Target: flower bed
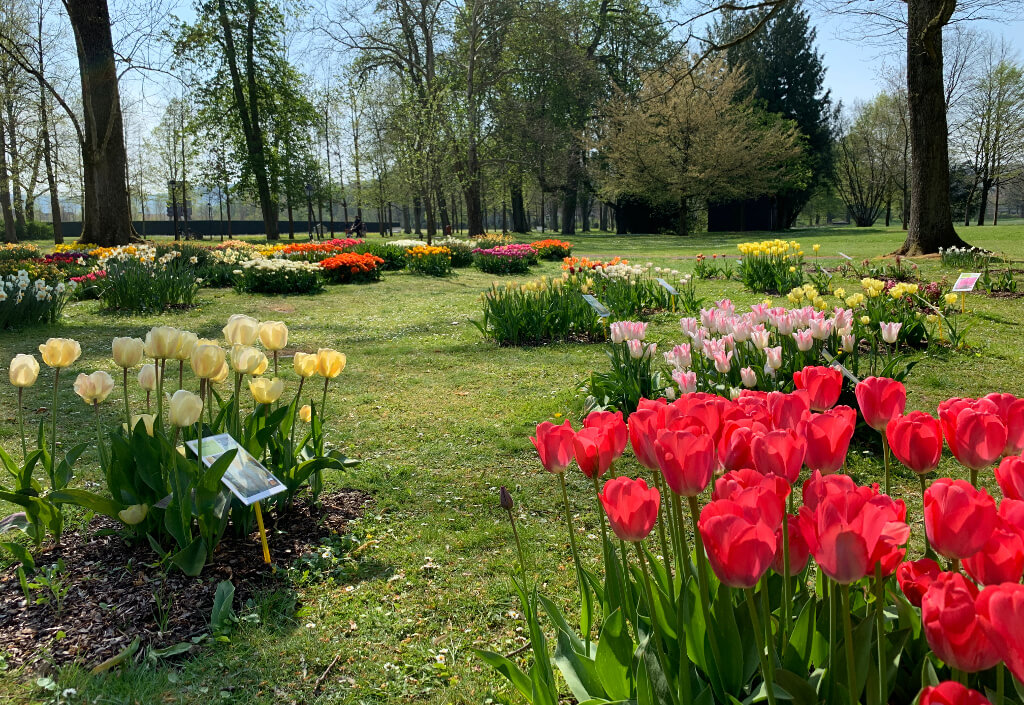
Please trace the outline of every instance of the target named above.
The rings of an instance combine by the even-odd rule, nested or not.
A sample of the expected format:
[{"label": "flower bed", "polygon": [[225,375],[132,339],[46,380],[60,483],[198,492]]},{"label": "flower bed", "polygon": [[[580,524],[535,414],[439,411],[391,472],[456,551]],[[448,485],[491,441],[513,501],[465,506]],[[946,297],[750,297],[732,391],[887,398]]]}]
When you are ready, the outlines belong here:
[{"label": "flower bed", "polygon": [[530,245],[535,251],[540,259],[552,261],[561,261],[571,256],[572,248],[571,243],[554,239],[546,239],[530,243]]},{"label": "flower bed", "polygon": [[803,284],[803,252],[798,242],[777,240],[741,243],[737,247],[742,255],[738,269],[741,281],[750,291],[762,293],[783,293]]},{"label": "flower bed", "polygon": [[349,250],[355,246],[362,244],[364,240],[348,238],[341,239],[337,238],[322,242],[310,242],[290,244],[283,247],[278,254],[290,260],[316,262]]},{"label": "flower bed", "polygon": [[321,266],[317,263],[270,258],[248,260],[241,262],[233,272],[233,283],[237,291],[247,293],[278,294],[315,294],[323,290],[324,286]]},{"label": "flower bed", "polygon": [[474,260],[475,265],[484,272],[494,274],[520,274],[528,272],[530,267],[538,262],[536,251],[530,245],[516,244],[510,244],[484,249],[478,248],[473,250]]},{"label": "flower bed", "polygon": [[445,247],[418,245],[406,251],[408,267],[414,273],[430,276],[447,276],[453,272],[451,251]]},{"label": "flower bed", "polygon": [[[1005,669],[1024,681],[1024,586],[1020,585],[1024,566],[1024,456],[1024,399],[997,393],[982,399],[951,399],[939,405],[939,419],[918,410],[905,415],[906,388],[894,380],[870,377],[856,386],[857,407],[814,404],[807,392],[764,394],[747,392],[734,401],[696,392],[672,402],[643,400],[626,424],[620,413],[596,412],[587,416],[581,429],[541,422],[532,440],[544,469],[558,477],[553,493],[561,497],[580,597],[576,615],[538,594],[547,578],[534,575],[522,552],[515,581],[532,656],[528,677],[515,661],[480,649],[476,654],[534,702],[559,702],[558,668],[577,702],[640,701],[654,703],[729,702],[984,704],[1010,702],[1018,688],[1007,683]],[[842,471],[858,417],[880,434],[895,458],[919,476],[923,493],[924,555],[907,549],[912,530],[904,500],[891,496],[889,454],[884,452],[885,486],[860,486]],[[599,506],[603,571],[584,564],[577,546],[576,511],[565,492],[565,474],[573,461],[594,487],[590,500]],[[943,438],[973,481],[941,477],[929,482],[943,451]],[[978,471],[991,468],[1003,457],[995,476],[1004,498],[999,502],[977,486]],[[603,479],[629,446],[640,467],[619,463],[618,477]],[[502,486],[499,503],[514,524],[514,497]],[[552,660],[543,627],[554,627],[558,647]]]},{"label": "flower bed", "polygon": [[181,251],[172,249],[158,256],[156,248],[149,246],[127,246],[123,248],[103,248],[97,258],[96,268],[107,272],[103,278],[96,281],[100,299],[107,308],[120,311],[147,312],[161,312],[171,308],[194,306],[197,292],[203,280],[198,275],[197,257],[184,255]]},{"label": "flower bed", "polygon": [[488,249],[504,245],[515,244],[515,237],[509,234],[495,233],[485,233],[487,234],[475,235],[470,238],[475,248],[482,249]]},{"label": "flower bed", "polygon": [[407,264],[406,255],[406,248],[398,245],[394,242],[381,243],[365,243],[351,247],[351,251],[356,253],[373,255],[383,260],[381,267],[384,271],[397,271],[405,269]]},{"label": "flower bed", "polygon": [[473,252],[477,248],[477,244],[473,242],[456,238],[447,238],[434,243],[440,246],[445,247],[451,251],[452,259],[452,267],[459,268],[471,266],[474,262],[474,256]]},{"label": "flower bed", "polygon": [[73,298],[77,285],[73,281],[66,284],[61,280],[50,283],[42,279],[32,280],[24,270],[16,274],[0,277],[0,330],[41,323],[53,323],[58,321],[67,303]]},{"label": "flower bed", "polygon": [[334,283],[366,283],[380,280],[384,263],[383,259],[372,254],[361,254],[346,252],[321,260],[320,265],[326,277]]}]

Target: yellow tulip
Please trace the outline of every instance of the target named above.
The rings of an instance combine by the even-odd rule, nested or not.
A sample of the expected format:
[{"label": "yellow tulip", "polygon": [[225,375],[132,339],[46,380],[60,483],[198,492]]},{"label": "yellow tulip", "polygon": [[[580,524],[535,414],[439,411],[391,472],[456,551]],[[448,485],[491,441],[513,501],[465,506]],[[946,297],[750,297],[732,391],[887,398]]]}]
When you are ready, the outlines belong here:
[{"label": "yellow tulip", "polygon": [[189,358],[191,352],[198,340],[197,334],[187,331],[180,331],[176,347],[174,352],[171,356],[172,359],[183,361]]},{"label": "yellow tulip", "polygon": [[177,348],[181,331],[171,326],[158,326],[151,329],[146,335],[144,346],[145,355],[158,360],[173,358]]},{"label": "yellow tulip", "polygon": [[112,342],[112,353],[115,364],[122,368],[126,369],[134,367],[140,362],[143,356],[145,344],[143,340],[139,338],[125,337],[115,337]]},{"label": "yellow tulip", "polygon": [[296,352],[293,358],[293,366],[296,373],[299,377],[307,378],[317,373],[318,363],[318,355],[314,353],[313,354],[300,352]]},{"label": "yellow tulip", "polygon": [[88,404],[97,404],[103,402],[113,390],[115,380],[105,371],[100,370],[88,375],[83,373],[79,374],[74,383],[74,391]]},{"label": "yellow tulip", "polygon": [[277,351],[286,347],[288,340],[288,329],[285,323],[278,321],[266,321],[259,324],[258,332],[259,338],[265,349],[271,351]]},{"label": "yellow tulip", "polygon": [[262,375],[267,369],[269,365],[269,361],[265,354],[258,351],[260,356],[260,363],[256,367],[254,371],[250,373],[254,376]]},{"label": "yellow tulip", "polygon": [[329,348],[320,348],[317,353],[318,361],[317,371],[320,376],[328,379],[332,379],[338,376],[345,368],[347,361],[346,355]]},{"label": "yellow tulip", "polygon": [[208,379],[213,377],[218,373],[225,362],[225,354],[222,348],[216,345],[206,344],[201,344],[192,348],[190,355],[190,363],[193,371],[196,376],[202,379]]},{"label": "yellow tulip", "polygon": [[278,378],[269,379],[260,377],[252,379],[249,383],[250,392],[257,403],[264,404],[271,404],[279,399],[284,390],[284,381]]},{"label": "yellow tulip", "polygon": [[153,436],[154,428],[155,416],[151,414],[140,414],[131,416],[131,425],[129,429],[128,424],[122,424],[123,428],[130,433],[134,432],[134,429],[141,423],[144,425],[147,435]]},{"label": "yellow tulip", "polygon": [[299,419],[306,423],[311,423],[311,406],[307,404],[302,406],[299,411]]},{"label": "yellow tulip", "polygon": [[43,344],[39,346],[39,351],[45,364],[52,368],[60,369],[70,366],[81,356],[81,346],[77,341],[65,338],[50,338]]},{"label": "yellow tulip", "polygon": [[952,305],[956,304],[959,299],[958,295],[955,293],[948,293],[944,296],[944,300],[947,305]]},{"label": "yellow tulip", "polygon": [[178,389],[171,398],[168,409],[168,416],[171,424],[178,427],[183,427],[192,425],[199,419],[202,413],[203,405],[202,399],[197,395],[186,390]]},{"label": "yellow tulip", "polygon": [[870,316],[866,315],[865,315],[860,318],[860,320],[861,324],[866,325],[870,324],[871,320]]},{"label": "yellow tulip", "polygon": [[224,381],[227,377],[229,373],[229,367],[226,361],[222,361],[219,369],[210,379],[210,383],[219,383]]},{"label": "yellow tulip", "polygon": [[147,391],[155,391],[157,388],[158,368],[153,364],[147,364],[142,366],[138,375],[138,381],[141,387]]},{"label": "yellow tulip", "polygon": [[227,323],[223,329],[223,333],[227,341],[233,345],[237,345],[250,346],[256,341],[259,330],[259,321],[252,317],[242,314],[233,314],[229,318]]},{"label": "yellow tulip", "polygon": [[18,354],[12,359],[9,369],[9,377],[12,385],[19,388],[25,388],[33,386],[38,377],[40,367],[33,355],[25,354]]},{"label": "yellow tulip", "polygon": [[232,347],[230,354],[230,363],[235,372],[241,374],[255,374],[257,369],[265,362],[266,358],[261,352],[251,346],[243,345],[236,345]]}]

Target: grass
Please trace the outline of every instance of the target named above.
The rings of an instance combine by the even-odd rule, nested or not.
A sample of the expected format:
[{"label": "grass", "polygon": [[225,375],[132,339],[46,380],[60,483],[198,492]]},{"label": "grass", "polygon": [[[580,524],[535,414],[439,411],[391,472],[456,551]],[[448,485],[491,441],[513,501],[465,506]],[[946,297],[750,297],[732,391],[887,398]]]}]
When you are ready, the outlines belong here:
[{"label": "grass", "polygon": [[[237,295],[229,290],[201,290],[199,308],[165,316],[127,317],[104,314],[96,301],[73,304],[61,325],[6,332],[0,338],[0,362],[31,350],[52,334],[78,339],[84,354],[72,371],[113,370],[109,344],[114,335],[142,335],[153,324],[172,324],[214,338],[230,313],[240,312],[289,323],[292,346],[306,351],[329,345],[347,353],[349,364],[328,398],[329,438],[364,464],[332,485],[362,488],[375,496],[373,511],[350,528],[365,543],[364,567],[352,581],[294,586],[302,606],[297,614],[282,614],[274,608],[289,598],[281,592],[264,596],[256,606],[261,621],[237,631],[230,642],[207,645],[191,658],[169,665],[141,665],[94,677],[81,668],[63,668],[50,674],[59,690],[76,690],[60,702],[147,703],[399,703],[476,703],[494,695],[514,700],[503,683],[469,652],[476,645],[508,654],[526,643],[508,575],[516,553],[496,492],[502,483],[510,488],[532,571],[542,590],[574,615],[574,580],[556,481],[541,470],[527,437],[540,420],[578,416],[582,400],[578,390],[592,370],[607,364],[600,346],[561,345],[532,349],[499,348],[483,340],[468,320],[479,315],[479,295],[497,278],[468,268],[445,280],[389,272],[380,284],[331,287],[321,296],[266,297]],[[973,320],[971,352],[925,356],[909,378],[910,406],[932,411],[942,398],[1002,391],[1023,395],[1020,300],[968,297]],[[616,255],[689,271],[698,252],[735,254],[737,242],[773,235],[745,233],[691,237],[596,234],[571,237],[575,255],[606,258]],[[789,234],[807,247],[818,241],[824,262],[838,264],[840,251],[860,260],[893,251],[903,240],[899,229],[801,229]],[[597,528],[593,492],[577,470],[568,476],[582,546],[594,564]],[[1024,224],[960,230],[970,242],[1024,260]],[[34,675],[13,668],[0,672],[0,702],[56,702],[53,692],[38,687]],[[62,441],[89,440],[91,424],[67,379],[60,398]],[[0,384],[0,442],[7,449],[17,446],[13,389]],[[699,294],[709,300],[727,295],[742,305],[762,300],[733,282],[698,282]],[[851,452],[850,471],[862,482],[879,479],[882,470],[877,455]],[[921,532],[916,479],[908,473],[897,473],[898,493],[908,501],[915,535]],[[657,315],[648,334],[662,346],[681,341],[675,315]],[[28,408],[47,407],[48,370],[26,399]],[[954,279],[957,274],[926,258],[919,261],[925,277]],[[84,457],[76,484],[95,473],[95,457]],[[316,694],[313,684],[337,655],[338,661]],[[534,273],[555,274],[559,265],[545,262]],[[962,471],[947,459],[943,471],[962,476]],[[120,407],[116,402],[105,409],[112,422]]]}]

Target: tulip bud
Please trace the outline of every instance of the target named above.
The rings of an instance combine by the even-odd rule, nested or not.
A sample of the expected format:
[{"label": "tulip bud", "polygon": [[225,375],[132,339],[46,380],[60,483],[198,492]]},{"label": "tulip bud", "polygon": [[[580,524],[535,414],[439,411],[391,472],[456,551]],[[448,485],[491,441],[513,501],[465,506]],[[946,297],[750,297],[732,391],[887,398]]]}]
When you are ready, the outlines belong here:
[{"label": "tulip bud", "polygon": [[258,332],[259,338],[265,349],[272,351],[277,351],[282,349],[287,345],[288,339],[288,329],[285,323],[278,321],[267,321],[259,324]]},{"label": "tulip bud", "polygon": [[512,497],[505,486],[500,486],[499,492],[500,506],[505,510],[510,512],[514,507],[514,502]]},{"label": "tulip bud", "polygon": [[319,348],[317,355],[318,359],[317,370],[320,376],[330,379],[337,377],[345,368],[347,360],[346,355],[329,348]]},{"label": "tulip bud", "polygon": [[278,378],[274,378],[271,380],[264,378],[254,378],[249,383],[250,392],[257,403],[264,404],[271,404],[279,399],[284,390],[284,381]]},{"label": "tulip bud", "polygon": [[43,344],[39,346],[39,351],[45,364],[52,368],[58,369],[67,367],[74,363],[81,355],[81,347],[77,341],[65,338],[50,338]]},{"label": "tulip bud", "polygon": [[230,354],[230,363],[235,372],[241,374],[248,374],[252,375],[257,374],[257,370],[265,363],[266,359],[262,353],[253,347],[245,345],[236,345],[232,347]]},{"label": "tulip bud", "polygon": [[137,504],[129,506],[125,509],[118,512],[118,516],[122,522],[128,525],[133,526],[142,522],[148,513],[149,506],[145,504]]},{"label": "tulip bud", "polygon": [[194,393],[178,389],[170,399],[169,408],[169,420],[172,425],[179,427],[191,426],[201,417],[203,406],[202,399]]},{"label": "tulip bud", "polygon": [[131,425],[126,424],[122,424],[122,427],[129,433],[133,433],[135,428],[141,423],[144,424],[147,435],[153,436],[155,416],[151,414],[140,414],[131,416]]},{"label": "tulip bud", "polygon": [[88,375],[83,373],[78,375],[74,384],[74,391],[88,404],[98,404],[105,400],[113,390],[114,384],[113,378],[106,372],[101,370]]},{"label": "tulip bud", "polygon": [[210,379],[217,374],[225,363],[225,353],[219,346],[208,344],[194,346],[190,353],[190,364],[195,375],[202,379]]},{"label": "tulip bud", "polygon": [[40,367],[33,355],[25,354],[18,354],[11,360],[9,371],[9,376],[11,384],[16,387],[21,388],[31,387],[36,382],[39,373]]},{"label": "tulip bud", "polygon": [[256,342],[259,330],[259,321],[252,317],[242,314],[235,314],[230,316],[227,323],[222,330],[225,337],[228,342],[233,345],[238,345],[249,346]]},{"label": "tulip bud", "polygon": [[299,417],[302,421],[306,423],[310,423],[312,417],[311,406],[307,404],[302,406],[299,411]]},{"label": "tulip bud", "polygon": [[115,364],[122,368],[127,369],[136,366],[141,360],[144,353],[145,342],[140,338],[122,337],[115,337],[112,342],[112,353]]},{"label": "tulip bud", "polygon": [[296,352],[293,358],[293,366],[296,373],[299,377],[306,378],[316,374],[318,366],[318,355],[300,352]]},{"label": "tulip bud", "polygon": [[138,381],[141,387],[147,391],[155,391],[157,388],[158,368],[153,364],[147,364],[142,366],[138,375]]},{"label": "tulip bud", "polygon": [[173,358],[176,351],[181,333],[178,329],[170,326],[158,326],[151,329],[146,335],[144,346],[145,355],[158,360]]}]

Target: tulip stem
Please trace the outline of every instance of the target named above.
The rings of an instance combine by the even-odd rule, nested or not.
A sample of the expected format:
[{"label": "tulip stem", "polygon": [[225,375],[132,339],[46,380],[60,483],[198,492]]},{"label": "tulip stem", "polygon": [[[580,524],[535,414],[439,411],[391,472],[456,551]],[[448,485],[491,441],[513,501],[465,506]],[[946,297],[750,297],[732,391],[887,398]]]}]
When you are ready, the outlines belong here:
[{"label": "tulip stem", "polygon": [[1001,661],[996,667],[996,701],[995,705],[1005,705],[1004,693],[1005,689],[1005,666]]},{"label": "tulip stem", "polygon": [[274,349],[273,353],[274,369],[274,373],[275,377],[278,376],[278,351]]},{"label": "tulip stem", "polygon": [[324,384],[322,396],[321,411],[322,418],[325,417],[325,412],[327,392],[329,380],[331,378],[325,377],[324,380]]},{"label": "tulip stem", "polygon": [[101,469],[106,473],[108,464],[107,461],[106,454],[103,442],[101,421],[99,411],[99,406],[98,402],[94,402],[93,405],[97,436],[98,447],[97,449],[101,465]]},{"label": "tulip stem", "polygon": [[157,400],[157,416],[159,420],[161,429],[162,429],[164,420],[162,415],[163,407],[163,384],[164,360],[159,359],[155,359],[154,370],[157,376],[156,384]]},{"label": "tulip stem", "polygon": [[128,369],[126,366],[123,370],[123,382],[124,400],[126,420],[129,426],[129,434],[132,430],[131,427],[131,418],[129,402],[128,377]]},{"label": "tulip stem", "polygon": [[146,406],[147,414],[151,412],[151,391],[146,389]]},{"label": "tulip stem", "polygon": [[884,612],[885,598],[885,590],[880,561],[875,564],[874,574],[876,609],[875,608],[877,639],[878,661],[879,703],[886,703],[888,691],[887,682],[887,667]]},{"label": "tulip stem", "polygon": [[292,417],[292,424],[289,437],[289,451],[293,460],[296,456],[296,452],[294,446],[295,427],[298,413],[301,406],[301,395],[305,378],[300,376],[299,384],[294,403],[295,405],[295,416]]},{"label": "tulip stem", "polygon": [[682,584],[685,589],[686,581],[692,578],[692,567],[690,559],[690,552],[686,532],[686,528],[682,513],[681,497],[673,492],[671,493],[672,503],[672,508],[675,519],[677,531],[676,561],[679,567],[676,569],[682,572],[685,578]]},{"label": "tulip stem", "polygon": [[971,484],[976,490],[978,487],[978,482],[979,474],[978,470],[972,468],[970,471]]},{"label": "tulip stem", "polygon": [[783,544],[783,586],[782,609],[780,636],[780,651],[784,652],[790,626],[790,616],[792,592],[790,558],[789,526],[788,513],[784,512],[782,522]]},{"label": "tulip stem", "polygon": [[884,431],[880,433],[882,442],[884,471],[884,480],[885,494],[889,496],[891,488],[889,449],[887,438]]},{"label": "tulip stem", "polygon": [[240,399],[242,375],[241,373],[236,372],[234,390],[234,404],[235,410],[234,429],[236,437],[240,437],[241,425],[241,420]]},{"label": "tulip stem", "polygon": [[709,583],[707,572],[707,558],[698,526],[699,516],[698,502],[696,496],[688,496],[688,501],[693,527],[699,590],[706,631],[716,665],[720,665],[724,663],[722,659],[718,644],[716,631],[712,626],[710,606]]},{"label": "tulip stem", "polygon": [[844,651],[846,658],[846,663],[850,704],[857,703],[859,699],[856,693],[857,682],[852,633],[852,622],[849,607],[849,585],[841,584],[842,612],[844,636]]},{"label": "tulip stem", "polygon": [[755,601],[753,588],[746,588],[744,592],[746,597],[746,601],[752,624],[766,692],[769,705],[775,705],[774,680],[774,665],[766,652],[764,634]]},{"label": "tulip stem", "polygon": [[19,425],[23,455],[23,463],[27,458],[27,448],[24,424],[23,395],[23,387],[18,386],[18,411]]},{"label": "tulip stem", "polygon": [[507,511],[513,531],[520,563],[520,568],[523,575],[524,585],[527,581],[527,566],[523,549],[513,514],[511,509],[508,509]]},{"label": "tulip stem", "polygon": [[[656,521],[660,544],[665,565],[666,573],[669,585],[669,594],[674,595],[672,567],[670,561],[670,554],[666,537],[665,524],[661,521]],[[665,488],[659,472],[655,476],[655,485],[657,486],[662,497],[666,496]],[[676,569],[677,573],[679,569],[677,565]]]},{"label": "tulip stem", "polygon": [[[664,673],[667,679],[671,673],[665,652],[660,628],[657,617],[657,611],[649,571],[640,541],[636,541],[634,545],[641,566],[653,635],[658,659]],[[684,686],[687,693],[691,693],[689,682],[689,671],[688,667],[680,669],[680,673],[686,673],[683,677],[685,682]],[[674,704],[679,703],[679,694],[670,684],[669,691],[671,699]],[[678,635],[681,642],[685,645],[685,635]]]},{"label": "tulip stem", "polygon": [[[925,530],[924,534],[925,556],[928,557],[935,557],[935,555],[931,548],[927,533],[927,522],[925,519]],[[925,475],[921,474],[918,475],[921,487],[922,497],[922,506],[924,501],[924,495],[928,487],[927,481]]]},{"label": "tulip stem", "polygon": [[59,367],[55,369],[53,400],[53,407],[51,417],[51,448],[49,474],[50,474],[51,490],[61,489],[56,487],[56,438],[57,418],[58,388],[60,369]]},{"label": "tulip stem", "polygon": [[[564,472],[560,472],[559,476],[566,520],[572,554],[578,577],[581,600],[588,603],[585,613],[589,615],[589,594],[584,582],[586,578],[584,574],[578,552],[567,491]],[[590,636],[591,626],[589,618],[583,628],[586,647],[586,656],[590,657]]]},{"label": "tulip stem", "polygon": [[179,362],[179,389],[183,389],[183,377],[184,361],[182,358]]}]

